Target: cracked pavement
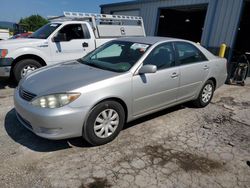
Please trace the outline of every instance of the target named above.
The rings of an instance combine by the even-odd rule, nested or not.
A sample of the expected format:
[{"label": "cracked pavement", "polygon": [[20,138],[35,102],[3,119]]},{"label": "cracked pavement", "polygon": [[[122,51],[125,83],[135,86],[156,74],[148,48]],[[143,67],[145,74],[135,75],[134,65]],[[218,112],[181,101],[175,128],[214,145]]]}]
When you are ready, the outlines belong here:
[{"label": "cracked pavement", "polygon": [[201,109],[194,108],[188,104],[180,105],[145,117],[128,124],[116,139],[111,143],[97,147],[91,147],[80,138],[57,141],[51,141],[40,138],[21,126],[15,116],[12,99],[14,87],[6,81],[0,81],[0,187],[79,187],[84,188],[125,187],[194,187],[233,188],[237,187],[250,188],[250,83],[249,79],[245,87],[225,85],[216,91],[211,104]]}]

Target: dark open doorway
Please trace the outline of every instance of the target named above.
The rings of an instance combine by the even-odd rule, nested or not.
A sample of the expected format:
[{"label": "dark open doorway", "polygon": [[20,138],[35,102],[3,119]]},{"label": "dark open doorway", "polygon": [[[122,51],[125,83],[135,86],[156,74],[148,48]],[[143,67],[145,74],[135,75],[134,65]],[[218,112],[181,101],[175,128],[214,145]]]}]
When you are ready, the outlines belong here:
[{"label": "dark open doorway", "polygon": [[[249,37],[250,31],[250,13],[249,15],[250,9],[250,0],[245,0],[239,25],[233,50],[231,62],[231,67],[233,67],[236,65],[235,62],[239,62],[242,56],[242,55],[246,55],[246,56],[249,62],[250,60],[250,35]],[[248,76],[250,76],[250,72],[248,67]]]},{"label": "dark open doorway", "polygon": [[200,42],[201,40],[203,28],[207,10],[207,5],[198,5],[194,6],[178,7],[173,8],[159,9],[160,13],[158,25],[157,35],[159,36],[172,37],[186,39],[196,42]]},{"label": "dark open doorway", "polygon": [[232,61],[237,61],[240,55],[245,54],[247,55],[249,60],[250,60],[250,13],[250,1],[245,1],[244,4],[243,10],[239,26],[233,51],[233,56]]}]

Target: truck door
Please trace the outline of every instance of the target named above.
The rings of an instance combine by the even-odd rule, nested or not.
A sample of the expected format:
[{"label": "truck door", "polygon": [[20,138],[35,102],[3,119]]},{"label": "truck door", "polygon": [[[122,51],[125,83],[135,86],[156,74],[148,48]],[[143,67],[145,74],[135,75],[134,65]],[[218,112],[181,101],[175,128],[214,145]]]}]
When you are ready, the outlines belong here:
[{"label": "truck door", "polygon": [[59,30],[55,36],[59,35],[64,36],[64,40],[59,41],[61,42],[56,42],[52,40],[50,45],[52,57],[54,62],[59,62],[76,59],[80,58],[84,56],[89,52],[95,49],[95,40],[90,38],[90,34],[88,28],[85,24],[68,24],[63,27]]}]

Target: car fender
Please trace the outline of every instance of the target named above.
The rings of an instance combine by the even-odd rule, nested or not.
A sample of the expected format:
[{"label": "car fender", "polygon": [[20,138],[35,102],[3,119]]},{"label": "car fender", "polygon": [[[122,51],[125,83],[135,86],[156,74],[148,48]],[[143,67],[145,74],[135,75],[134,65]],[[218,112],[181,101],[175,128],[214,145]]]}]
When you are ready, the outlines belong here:
[{"label": "car fender", "polygon": [[21,56],[26,55],[34,55],[39,57],[45,61],[46,62],[48,62],[48,54],[47,54],[40,50],[30,47],[23,47],[25,48],[20,48],[14,51],[11,51],[8,55],[8,56],[13,58],[14,60]]}]

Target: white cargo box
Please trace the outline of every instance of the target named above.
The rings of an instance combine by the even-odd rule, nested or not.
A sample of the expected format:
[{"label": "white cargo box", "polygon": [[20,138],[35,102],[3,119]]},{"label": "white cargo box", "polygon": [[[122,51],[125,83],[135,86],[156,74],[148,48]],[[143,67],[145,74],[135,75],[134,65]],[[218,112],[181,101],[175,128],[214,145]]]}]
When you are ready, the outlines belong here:
[{"label": "white cargo box", "polygon": [[144,24],[143,21],[142,17],[136,16],[119,15],[99,14],[88,13],[72,12],[64,12],[63,16],[50,17],[49,20],[54,21],[88,21],[92,26],[93,31],[95,34],[96,38],[124,37],[135,36],[145,36]]}]

